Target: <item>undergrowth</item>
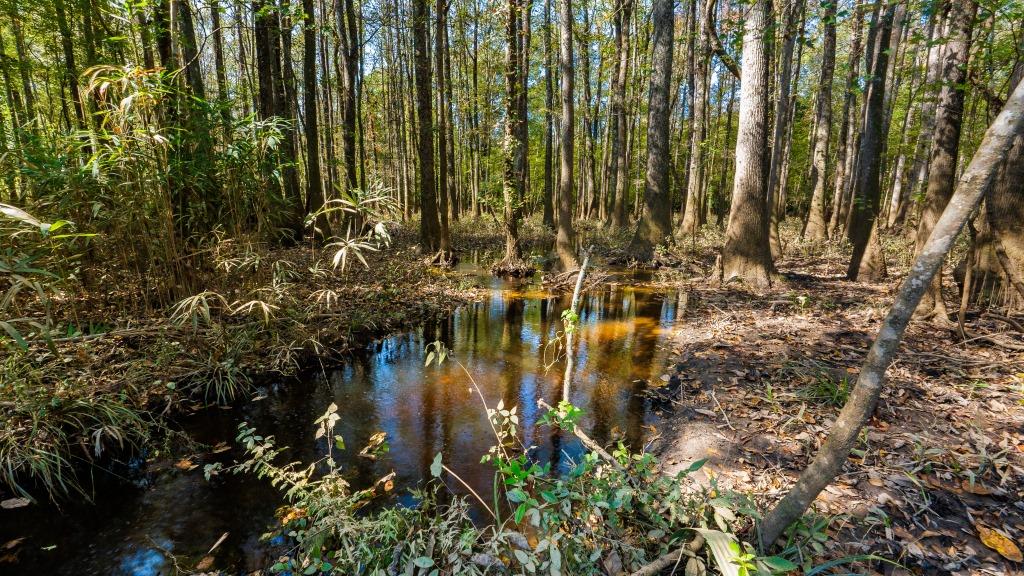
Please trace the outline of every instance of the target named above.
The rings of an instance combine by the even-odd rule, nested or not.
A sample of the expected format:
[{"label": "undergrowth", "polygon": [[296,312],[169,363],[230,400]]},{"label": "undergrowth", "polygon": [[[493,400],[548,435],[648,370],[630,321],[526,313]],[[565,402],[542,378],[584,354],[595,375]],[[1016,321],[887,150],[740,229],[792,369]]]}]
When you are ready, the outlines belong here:
[{"label": "undergrowth", "polygon": [[[802,567],[813,570],[813,560],[829,522],[809,521],[793,528],[787,548],[780,555],[762,556],[737,536],[750,533],[759,515],[748,495],[720,491],[714,481],[707,487],[689,478],[704,464],[701,460],[675,475],[662,474],[657,459],[649,453],[629,451],[620,443],[610,455],[599,448],[585,452],[564,476],[533,460],[534,447],[520,444],[518,407],[489,406],[467,370],[466,374],[491,423],[495,444],[480,460],[494,468],[493,493],[479,494],[457,477],[438,453],[430,467],[431,479],[413,492],[417,503],[414,507],[384,507],[367,512],[369,503],[393,490],[393,472],[361,491],[353,489],[333,455],[345,448],[344,439],[333,432],[340,419],[333,403],[315,423],[317,439],[327,439],[327,451],[317,462],[282,464],[286,450],[245,423],[239,426],[238,442],[246,449],[247,459],[227,468],[215,463],[205,468],[208,479],[224,472],[251,474],[266,479],[282,493],[288,503],[278,511],[279,526],[264,537],[283,536],[293,546],[272,566],[272,572],[292,574],[533,574],[570,575],[635,573],[665,554],[673,553],[679,573],[704,574],[711,568],[726,575],[784,574]],[[581,410],[564,401],[544,415],[540,423],[564,434],[575,434]],[[446,492],[450,482],[467,488],[485,519],[474,523],[469,499]],[[451,354],[436,342],[426,361],[442,362]],[[383,433],[363,452],[387,449]]]},{"label": "undergrowth", "polygon": [[15,354],[7,357],[0,364],[0,372],[4,375],[0,387],[0,450],[0,481],[24,497],[30,497],[29,486],[36,483],[52,496],[84,492],[76,472],[78,462],[89,462],[103,457],[107,451],[137,446],[148,438],[150,427],[150,416],[129,405],[127,396],[110,393],[95,393],[80,382],[50,378],[51,374],[33,366],[24,356]]}]

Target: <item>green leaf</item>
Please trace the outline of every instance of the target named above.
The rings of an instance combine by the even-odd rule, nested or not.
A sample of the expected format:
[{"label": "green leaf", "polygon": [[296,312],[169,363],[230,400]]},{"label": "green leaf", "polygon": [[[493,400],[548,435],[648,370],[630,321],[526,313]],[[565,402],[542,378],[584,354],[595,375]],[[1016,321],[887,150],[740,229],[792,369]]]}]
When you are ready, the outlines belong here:
[{"label": "green leaf", "polygon": [[525,552],[523,550],[515,549],[514,554],[519,562],[524,565],[528,563],[530,559],[529,555]]},{"label": "green leaf", "polygon": [[522,502],[517,508],[514,515],[515,523],[519,524],[522,520],[529,508],[528,504],[526,502]]},{"label": "green leaf", "polygon": [[340,450],[345,450],[345,443],[343,437],[339,435],[335,435],[334,439],[335,443],[335,446]]},{"label": "green leaf", "polygon": [[23,350],[27,351],[29,347],[27,343],[18,330],[16,329],[10,324],[8,322],[0,321],[0,326],[6,333],[12,337]]},{"label": "green leaf", "polygon": [[524,502],[528,499],[528,495],[521,489],[517,488],[512,490],[509,490],[507,495],[509,500],[514,503]]},{"label": "green leaf", "polygon": [[421,556],[414,559],[413,562],[417,567],[425,569],[434,566],[434,561],[430,558],[425,556]]},{"label": "green leaf", "polygon": [[778,556],[772,556],[770,557],[762,558],[761,561],[770,568],[775,571],[783,572],[787,572],[795,570],[799,568],[797,564],[785,558]]},{"label": "green leaf", "polygon": [[694,529],[703,536],[708,546],[712,552],[712,556],[719,570],[723,576],[740,576],[739,566],[735,562],[739,557],[738,550],[732,545],[736,543],[735,536],[718,530],[702,529]]},{"label": "green leaf", "polygon": [[685,471],[686,475],[697,471],[703,467],[707,461],[707,458],[702,458],[692,463]]},{"label": "green leaf", "polygon": [[430,472],[433,477],[438,478],[440,477],[443,469],[442,464],[442,455],[439,451],[435,456],[435,457],[430,467]]}]

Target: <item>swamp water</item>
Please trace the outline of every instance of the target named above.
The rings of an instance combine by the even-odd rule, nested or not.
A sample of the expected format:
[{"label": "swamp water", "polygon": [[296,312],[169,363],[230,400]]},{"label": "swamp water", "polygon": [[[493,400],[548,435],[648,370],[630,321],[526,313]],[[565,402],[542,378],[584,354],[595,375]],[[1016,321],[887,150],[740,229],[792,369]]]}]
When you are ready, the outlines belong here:
[{"label": "swamp water", "polygon": [[[548,345],[562,329],[561,313],[569,304],[569,296],[546,293],[533,282],[514,283],[486,277],[490,296],[410,332],[377,341],[340,368],[315,371],[258,401],[200,411],[177,422],[193,439],[210,446],[225,442],[234,447],[238,424],[246,420],[262,435],[274,435],[289,459],[309,463],[326,453],[325,440],[315,443],[313,421],[334,401],[340,420],[334,432],[343,436],[347,449],[336,456],[356,487],[364,487],[394,470],[393,504],[413,505],[407,489],[430,477],[429,467],[438,451],[446,464],[481,494],[490,495],[494,468],[478,462],[494,442],[485,412],[464,371],[453,361],[424,367],[426,345],[438,339],[447,344],[456,359],[466,367],[492,408],[502,399],[506,407],[519,406],[521,437],[539,463],[552,462],[552,469],[568,470],[582,451],[577,440],[535,423],[544,412],[536,406],[539,398],[554,405],[561,396],[564,362],[555,360],[556,348]],[[283,502],[267,482],[248,475],[221,474],[214,482],[205,481],[202,464],[219,460],[227,465],[241,456],[237,448],[217,454],[205,453],[190,459],[199,465],[188,471],[166,463],[164,470],[146,473],[147,482],[100,481],[93,504],[36,505],[0,512],[0,544],[21,537],[17,558],[0,559],[0,574],[139,575],[176,574],[175,559],[182,568],[192,569],[207,555],[214,561],[203,569],[239,575],[269,566],[282,547],[260,542],[260,536],[274,523],[273,512]],[[649,382],[657,382],[670,351],[668,328],[679,318],[686,303],[677,294],[644,287],[639,277],[626,273],[618,283],[582,296],[571,401],[583,409],[581,428],[602,445],[619,439],[635,450],[651,437],[657,419],[643,393]],[[391,450],[375,462],[356,456],[372,434],[386,431]],[[451,478],[447,486],[458,495],[467,493]],[[212,554],[207,552],[227,533]]]}]

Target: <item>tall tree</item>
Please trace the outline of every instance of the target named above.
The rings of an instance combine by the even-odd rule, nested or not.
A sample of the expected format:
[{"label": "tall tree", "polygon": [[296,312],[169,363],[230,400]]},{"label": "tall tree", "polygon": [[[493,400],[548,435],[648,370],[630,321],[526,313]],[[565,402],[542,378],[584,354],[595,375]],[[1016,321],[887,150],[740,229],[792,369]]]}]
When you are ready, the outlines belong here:
[{"label": "tall tree", "polygon": [[[690,154],[687,175],[687,189],[683,199],[684,207],[681,228],[682,234],[694,235],[703,223],[704,156],[707,120],[706,108],[708,76],[711,56],[711,37],[714,26],[714,12],[716,0],[707,0],[699,13],[690,11],[696,18],[694,31],[699,30],[700,39],[694,49],[691,73],[693,77],[692,85],[690,123]],[[695,4],[699,1],[693,0]]]},{"label": "tall tree", "polygon": [[649,260],[653,258],[653,248],[671,238],[671,199],[670,182],[671,160],[669,145],[670,127],[670,88],[672,73],[674,27],[673,0],[655,0],[652,6],[653,36],[653,51],[651,63],[651,75],[648,99],[647,152],[647,165],[643,209],[637,230],[633,238],[630,251],[640,260]]},{"label": "tall tree", "polygon": [[454,160],[450,155],[448,136],[447,93],[447,80],[445,70],[447,22],[450,0],[438,0],[435,37],[436,85],[438,106],[437,111],[437,147],[438,169],[437,189],[439,230],[440,234],[438,260],[440,264],[448,264],[451,254],[449,231],[449,206],[451,194],[449,169]]},{"label": "tall tree", "polygon": [[522,256],[518,232],[520,204],[524,196],[526,183],[526,143],[523,137],[526,120],[522,104],[525,86],[522,52],[525,46],[525,35],[522,29],[523,21],[523,0],[507,0],[505,80],[506,85],[505,104],[504,172],[502,187],[504,204],[503,222],[505,233],[505,255],[498,268],[508,271],[518,271]]},{"label": "tall tree", "polygon": [[331,236],[330,222],[322,211],[324,203],[320,157],[317,97],[316,34],[315,0],[302,0],[303,16],[303,82],[304,126],[306,146],[306,214],[318,214],[314,223],[314,234],[320,241]]},{"label": "tall tree", "polygon": [[[978,5],[975,0],[953,0],[946,2],[949,12],[949,32],[942,59],[941,86],[936,110],[933,140],[927,187],[917,233],[916,250],[920,253],[954,191],[957,161],[962,125],[968,62],[970,52],[971,36]],[[938,274],[925,294],[919,307],[919,314],[924,317],[944,321],[948,320],[942,293],[941,274]]]},{"label": "tall tree", "polygon": [[848,237],[854,248],[846,276],[852,280],[876,281],[885,276],[886,272],[876,224],[880,203],[881,177],[881,158],[884,138],[883,129],[886,77],[888,66],[889,51],[885,47],[890,45],[891,33],[896,10],[896,4],[888,4],[881,13],[879,8],[873,16],[866,57],[868,76],[863,116],[863,124],[854,181]]},{"label": "tall tree", "polygon": [[[421,246],[424,252],[433,254],[440,250],[440,228],[436,195],[432,100],[431,90],[432,84],[428,36],[428,29],[430,20],[428,0],[413,0],[413,15],[412,20],[414,55],[416,112],[417,120],[417,136],[416,145],[419,168],[420,198],[421,212],[420,235]],[[350,186],[354,179],[347,176]]]},{"label": "tall tree", "polygon": [[574,101],[573,28],[574,17],[571,0],[560,0],[560,35],[559,58],[561,111],[559,142],[559,169],[558,214],[556,236],[556,248],[562,267],[567,270],[576,266],[573,223],[574,175],[573,171],[575,118]]},{"label": "tall tree", "polygon": [[812,163],[806,186],[812,191],[805,235],[813,240],[821,241],[827,238],[827,221],[825,208],[826,196],[826,180],[828,173],[829,146],[831,133],[832,86],[835,64],[837,0],[823,0],[821,4],[822,9],[821,20],[823,24],[822,60],[814,113],[814,130],[811,148]]},{"label": "tall tree", "polygon": [[770,51],[772,28],[772,13],[769,0],[755,0],[751,6],[744,25],[740,106],[734,183],[725,243],[722,253],[722,281],[740,279],[754,286],[767,286],[771,283],[770,272],[772,264],[768,236],[769,217],[767,199],[769,160],[768,132]]},{"label": "tall tree", "polygon": [[553,90],[552,37],[551,22],[552,0],[545,0],[544,7],[543,41],[544,57],[545,104],[544,111],[544,157],[542,203],[542,221],[545,226],[554,227],[554,210],[553,153],[553,115],[554,97]]},{"label": "tall tree", "polygon": [[628,194],[628,166],[626,93],[629,76],[629,48],[630,44],[629,33],[633,4],[633,0],[616,0],[614,18],[616,66],[612,86],[610,114],[613,118],[611,161],[609,192],[612,196],[608,222],[615,227],[623,227],[626,222],[626,194]]}]

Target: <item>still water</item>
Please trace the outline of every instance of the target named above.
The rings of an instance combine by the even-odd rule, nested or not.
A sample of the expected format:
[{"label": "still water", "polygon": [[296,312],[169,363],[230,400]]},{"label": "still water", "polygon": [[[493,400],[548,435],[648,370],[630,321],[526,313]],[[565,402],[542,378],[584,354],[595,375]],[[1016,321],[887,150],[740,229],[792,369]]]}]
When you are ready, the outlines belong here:
[{"label": "still water", "polygon": [[[358,488],[395,471],[395,504],[414,504],[407,491],[427,477],[434,454],[441,452],[445,463],[479,492],[490,493],[493,469],[478,462],[494,442],[484,409],[466,374],[454,361],[465,366],[490,405],[519,406],[522,439],[537,459],[564,471],[580,453],[578,442],[535,423],[542,413],[537,407],[538,398],[554,404],[561,399],[563,365],[551,343],[561,331],[561,313],[569,304],[569,296],[548,294],[532,281],[510,282],[482,277],[490,295],[412,332],[377,341],[341,368],[312,371],[298,381],[269,389],[265,399],[226,409],[207,409],[177,422],[196,441],[212,446],[225,441],[233,445],[238,423],[247,421],[265,435],[273,434],[292,460],[308,462],[323,455],[327,446],[315,443],[313,421],[334,401],[341,419],[334,432],[343,436],[348,447],[339,459]],[[236,449],[215,454],[206,449],[188,459],[198,466],[188,471],[169,465],[145,475],[145,482],[101,481],[93,505],[71,503],[0,511],[0,544],[21,537],[17,560],[0,558],[0,574],[107,574],[141,576],[176,573],[175,562],[183,569],[193,569],[205,557],[203,569],[241,575],[269,565],[279,550],[259,538],[274,523],[273,514],[282,501],[266,483],[253,477],[224,475],[212,482],[204,481],[202,464],[215,461],[229,463],[240,456]],[[618,282],[582,297],[571,401],[583,409],[582,429],[603,445],[619,440],[637,449],[650,437],[658,420],[642,394],[649,383],[656,383],[670,351],[668,330],[681,314],[684,301],[677,294],[648,288],[635,276],[624,272]],[[355,456],[372,434],[386,431],[391,450],[375,462]],[[453,351],[453,361],[425,368],[425,346],[439,339]],[[448,486],[458,494],[462,488],[452,481]],[[212,554],[209,549],[226,533]]]}]

